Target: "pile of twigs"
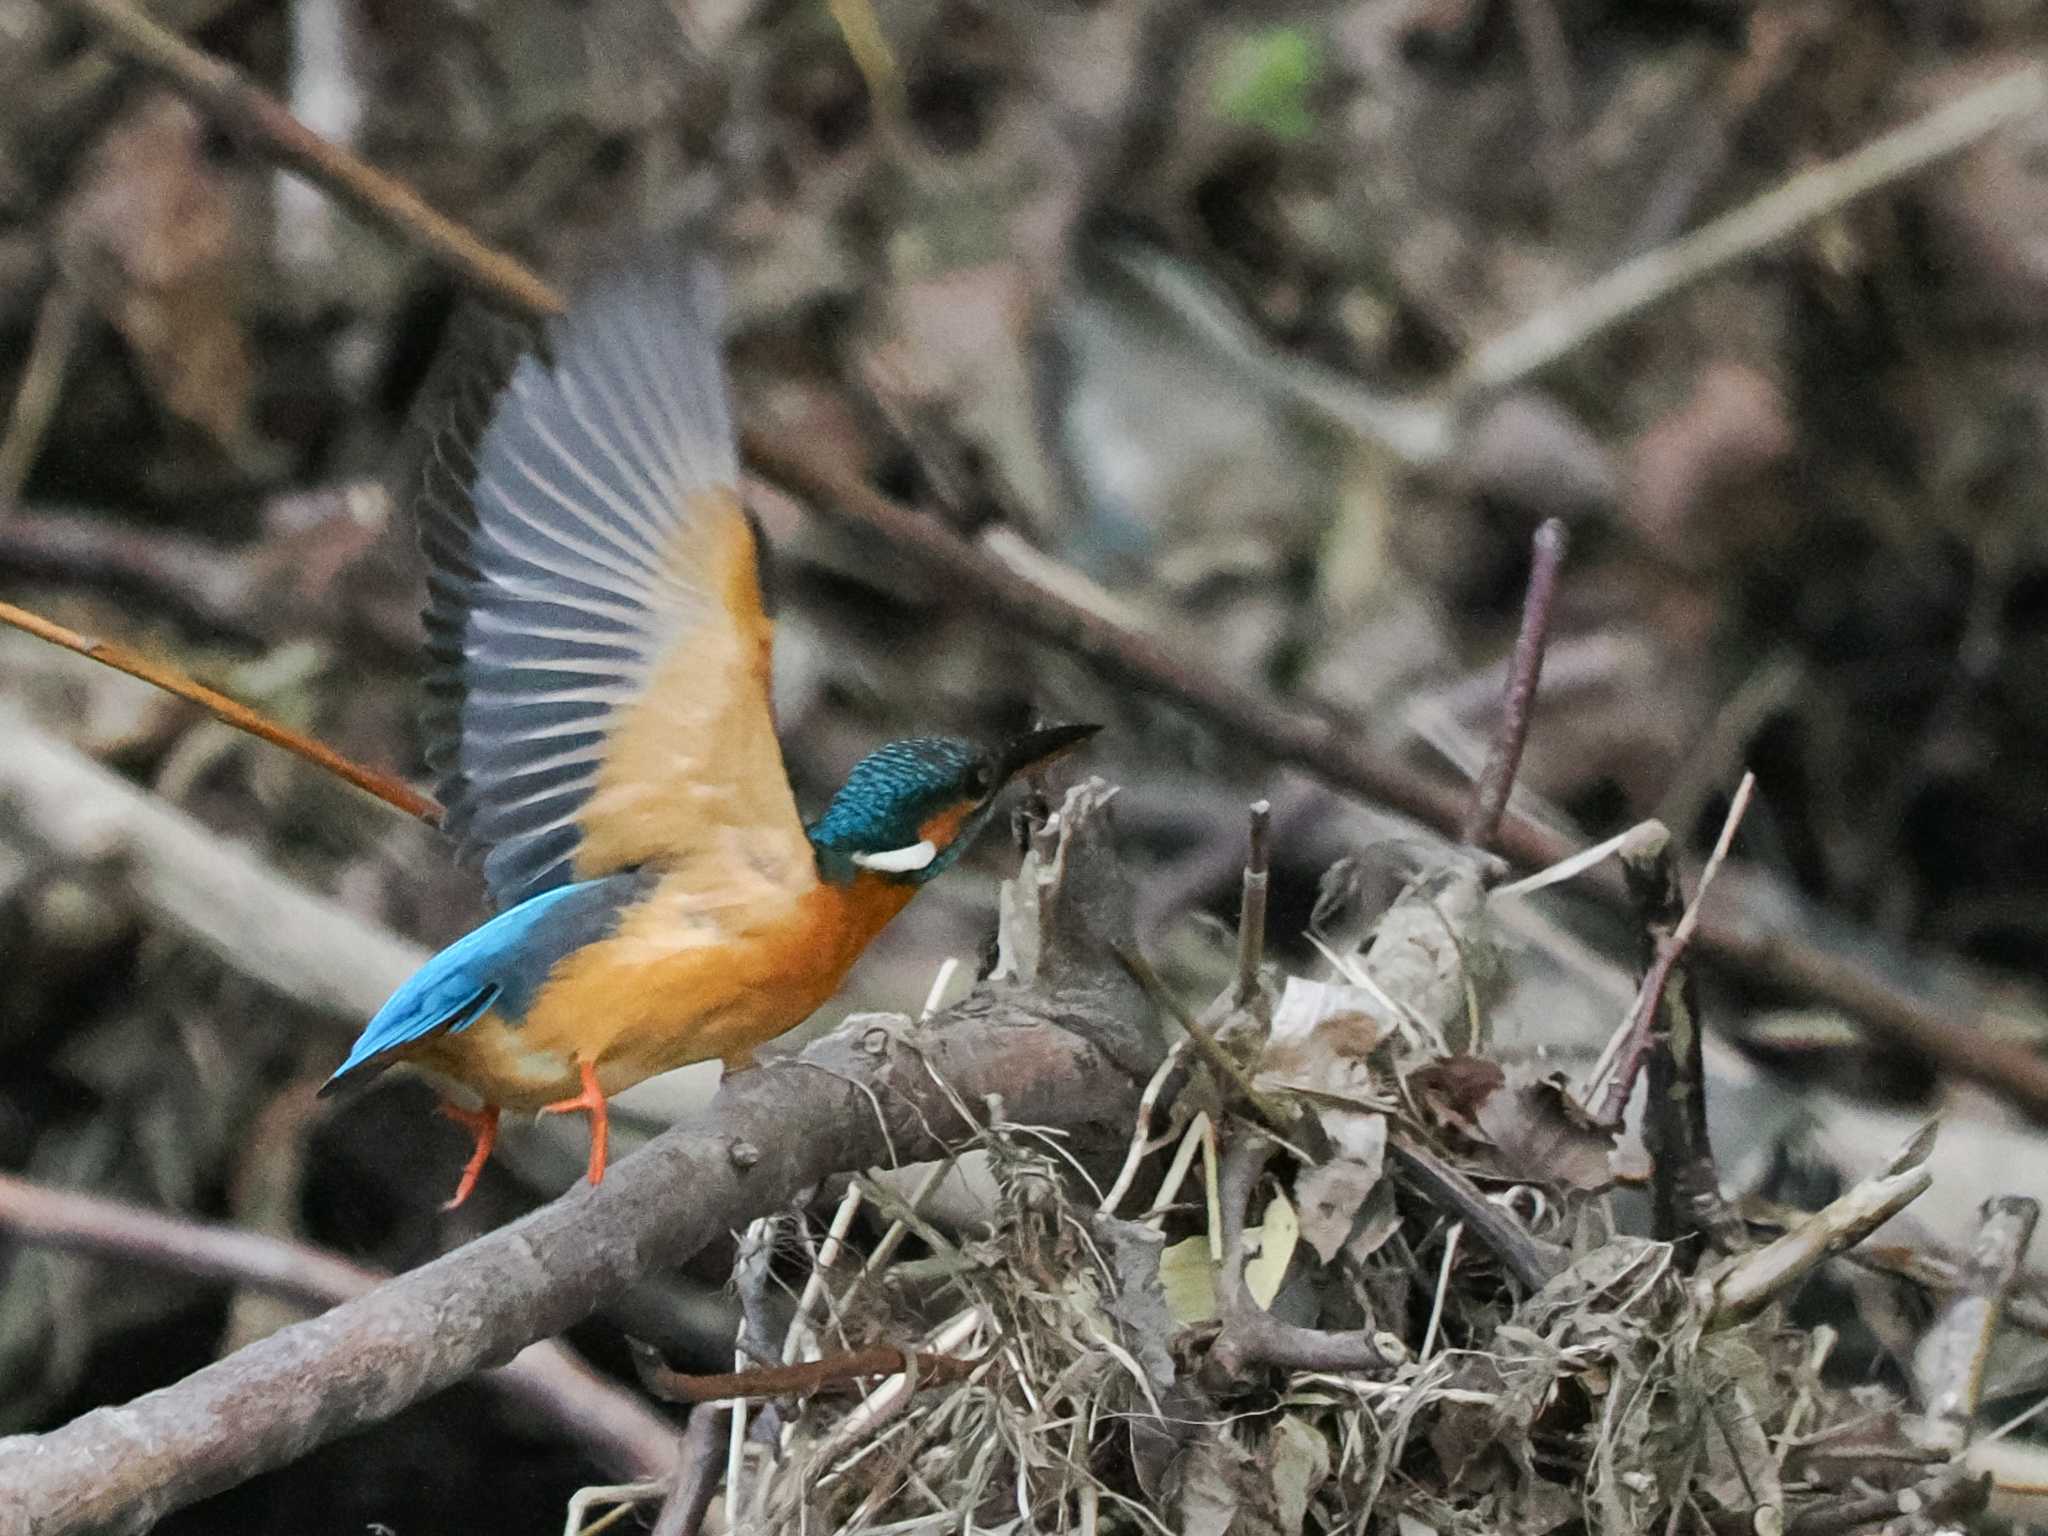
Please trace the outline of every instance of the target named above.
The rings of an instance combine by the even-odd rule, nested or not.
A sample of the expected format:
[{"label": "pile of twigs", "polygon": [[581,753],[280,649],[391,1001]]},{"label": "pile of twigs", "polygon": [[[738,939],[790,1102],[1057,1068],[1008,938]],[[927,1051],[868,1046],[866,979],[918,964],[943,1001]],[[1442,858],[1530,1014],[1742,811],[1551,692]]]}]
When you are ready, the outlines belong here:
[{"label": "pile of twigs", "polygon": [[[1680,943],[1656,949],[1598,1088],[1505,1071],[1479,1048],[1492,861],[1457,852],[1414,881],[1347,952],[1326,945],[1328,979],[1272,974],[1249,938],[1235,979],[1156,1069],[1121,1160],[1079,1156],[1060,1132],[1006,1120],[999,1102],[962,1115],[987,1129],[913,1184],[850,1179],[821,1233],[798,1211],[754,1223],[736,1271],[746,1317],[731,1378],[688,1377],[648,1362],[650,1388],[698,1404],[684,1480],[696,1507],[671,1499],[662,1529],[724,1510],[725,1529],[835,1531],[1046,1530],[1276,1531],[1839,1530],[1896,1516],[1942,1525],[1983,1507],[1989,1485],[1959,1458],[1999,1300],[2031,1231],[2031,1208],[1991,1212],[1985,1255],[1932,1332],[1919,1406],[1874,1387],[1844,1392],[1821,1381],[1834,1335],[1788,1328],[1782,1304],[1819,1264],[1858,1242],[1928,1187],[1926,1136],[1822,1211],[1777,1228],[1723,1207],[1711,1181],[1660,1180],[1650,1189],[1652,1235],[1625,1230],[1631,1163],[1622,1128],[1586,1105],[1627,1104],[1639,1075],[1656,1076],[1666,1106],[1699,1093],[1670,1018],[1687,988]],[[1031,854],[1006,903],[1005,956],[1026,952],[1039,855]],[[974,1218],[943,1222],[924,1213],[928,1196],[956,1168],[981,1195]],[[1641,834],[1623,847],[1631,863],[1655,869],[1664,844]],[[570,1528],[598,1501],[656,1495],[655,1487],[587,1491]],[[1256,816],[1246,904],[1256,920],[1263,875]]]}]

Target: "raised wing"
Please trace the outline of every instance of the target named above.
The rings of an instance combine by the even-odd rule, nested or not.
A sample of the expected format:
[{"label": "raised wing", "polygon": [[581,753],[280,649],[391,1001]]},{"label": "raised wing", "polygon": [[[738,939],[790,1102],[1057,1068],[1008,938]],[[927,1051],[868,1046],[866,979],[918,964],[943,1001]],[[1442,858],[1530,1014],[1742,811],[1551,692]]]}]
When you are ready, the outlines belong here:
[{"label": "raised wing", "polygon": [[737,463],[724,389],[712,274],[699,263],[643,258],[597,282],[566,318],[548,327],[547,354],[518,361],[468,459],[443,460],[421,524],[429,565],[429,761],[438,773],[450,831],[482,867],[500,908],[564,883],[648,864],[734,858],[783,885],[812,878],[811,860],[773,730],[770,701],[771,629],[760,598],[755,537],[736,496]]}]

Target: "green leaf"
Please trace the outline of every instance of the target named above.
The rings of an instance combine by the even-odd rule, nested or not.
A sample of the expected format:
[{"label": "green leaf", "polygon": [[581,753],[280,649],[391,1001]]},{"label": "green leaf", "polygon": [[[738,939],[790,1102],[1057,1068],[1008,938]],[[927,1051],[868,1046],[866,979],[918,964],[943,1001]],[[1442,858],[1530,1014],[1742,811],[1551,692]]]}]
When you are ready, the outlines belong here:
[{"label": "green leaf", "polygon": [[1309,107],[1309,95],[1323,75],[1324,61],[1320,41],[1305,30],[1293,27],[1277,27],[1248,35],[1237,42],[1224,58],[1215,85],[1215,106],[1220,117],[1259,128],[1280,141],[1293,142],[1308,138],[1315,126]]}]

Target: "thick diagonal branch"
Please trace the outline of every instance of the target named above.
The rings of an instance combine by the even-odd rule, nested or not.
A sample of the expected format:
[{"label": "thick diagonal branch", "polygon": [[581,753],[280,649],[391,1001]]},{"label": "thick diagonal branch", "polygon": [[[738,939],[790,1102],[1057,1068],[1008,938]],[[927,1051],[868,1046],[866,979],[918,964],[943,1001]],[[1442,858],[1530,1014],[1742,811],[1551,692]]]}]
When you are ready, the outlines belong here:
[{"label": "thick diagonal branch", "polygon": [[618,1164],[599,1188],[583,1187],[525,1218],[312,1320],[285,1329],[177,1383],[117,1408],[97,1410],[49,1434],[0,1440],[0,1536],[59,1536],[71,1532],[140,1532],[176,1508],[291,1461],[330,1439],[389,1416],[568,1327],[651,1270],[674,1265],[829,1175],[889,1161],[935,1159],[973,1133],[958,1109],[1000,1093],[1009,1118],[1120,1138],[1135,1108],[1137,1086],[1078,1034],[1046,1020],[1025,1000],[983,1001],[895,1039],[843,1033],[818,1042],[798,1059],[739,1075],[700,1119],[682,1124]]},{"label": "thick diagonal branch", "polygon": [[[252,1286],[323,1308],[367,1293],[389,1276],[324,1250],[259,1233],[217,1225],[0,1175],[0,1229],[19,1241]],[[638,1398],[603,1378],[560,1344],[537,1342],[484,1380],[570,1433],[600,1465],[619,1475],[638,1477],[660,1473],[675,1461],[675,1430]]]}]

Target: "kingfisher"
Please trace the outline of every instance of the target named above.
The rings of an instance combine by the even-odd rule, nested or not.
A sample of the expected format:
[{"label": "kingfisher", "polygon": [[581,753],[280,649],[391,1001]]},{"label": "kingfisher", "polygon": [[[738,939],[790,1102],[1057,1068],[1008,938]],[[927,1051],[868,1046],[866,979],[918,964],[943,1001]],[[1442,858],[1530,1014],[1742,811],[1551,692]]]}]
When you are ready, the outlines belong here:
[{"label": "kingfisher", "polygon": [[401,1061],[467,1090],[480,1104],[441,1106],[475,1138],[449,1210],[469,1197],[495,1145],[502,1110],[589,1116],[588,1182],[600,1183],[607,1163],[607,1097],[660,1072],[716,1058],[733,1071],[832,997],[858,956],[921,888],[954,864],[991,818],[1005,784],[1094,734],[1088,724],[1042,727],[992,747],[934,735],[890,742],[862,758],[816,820],[800,819],[771,710],[771,623],[763,604],[758,537],[738,494],[738,457],[723,375],[715,277],[702,259],[643,253],[600,277],[513,367],[450,494],[420,498],[421,543],[429,564],[427,753],[459,852],[480,865],[496,915],[436,955],[375,1014],[322,1092],[365,1081]]}]

